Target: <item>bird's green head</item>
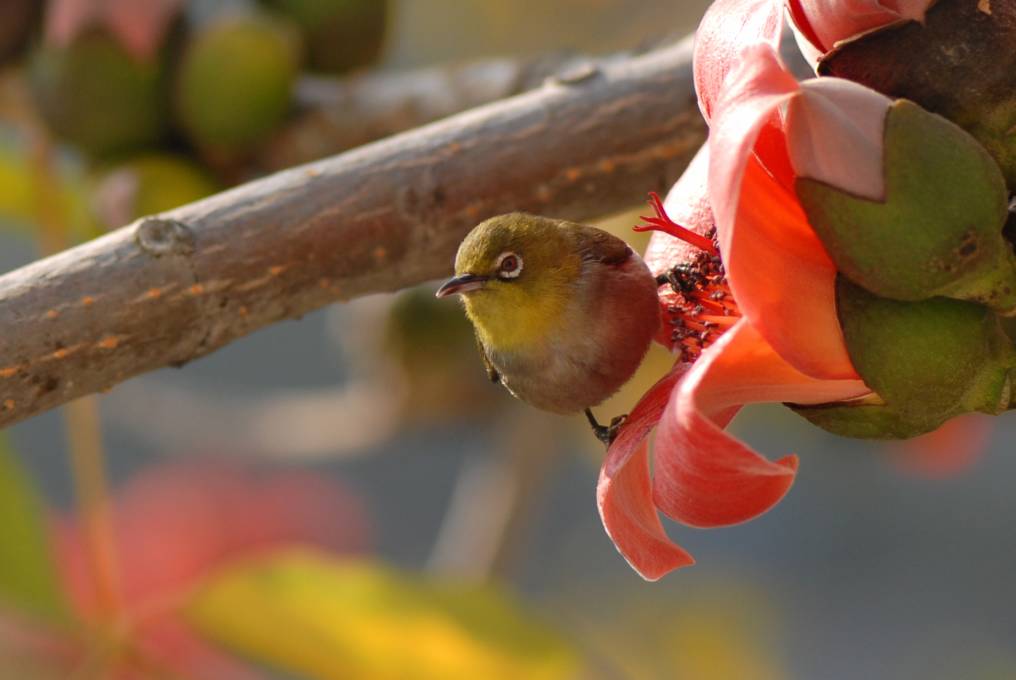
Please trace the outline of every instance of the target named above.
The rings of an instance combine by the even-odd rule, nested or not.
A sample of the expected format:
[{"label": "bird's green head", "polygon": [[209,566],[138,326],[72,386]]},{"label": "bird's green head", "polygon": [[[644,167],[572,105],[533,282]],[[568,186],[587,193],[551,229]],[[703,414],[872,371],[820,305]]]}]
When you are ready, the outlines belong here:
[{"label": "bird's green head", "polygon": [[486,220],[474,228],[460,245],[455,261],[455,277],[446,282],[437,292],[438,298],[458,293],[462,296],[467,314],[476,328],[481,340],[486,346],[507,351],[525,347],[546,338],[555,325],[563,321],[563,314],[570,299],[575,295],[582,272],[582,259],[568,230],[557,220],[521,213],[511,213]]}]

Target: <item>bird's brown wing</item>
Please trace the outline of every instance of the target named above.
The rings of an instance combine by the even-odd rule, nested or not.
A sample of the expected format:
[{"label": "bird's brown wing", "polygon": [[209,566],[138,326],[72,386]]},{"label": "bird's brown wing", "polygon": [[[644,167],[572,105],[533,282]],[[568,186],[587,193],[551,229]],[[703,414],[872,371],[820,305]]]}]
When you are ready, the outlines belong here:
[{"label": "bird's brown wing", "polygon": [[608,265],[618,265],[627,261],[633,252],[625,242],[609,233],[596,228],[574,223],[568,223],[576,238],[576,245],[584,259],[598,261]]},{"label": "bird's brown wing", "polygon": [[498,370],[494,366],[490,360],[483,345],[478,336],[476,338],[476,344],[483,364],[486,370],[489,380],[498,385],[501,381],[501,376]]}]

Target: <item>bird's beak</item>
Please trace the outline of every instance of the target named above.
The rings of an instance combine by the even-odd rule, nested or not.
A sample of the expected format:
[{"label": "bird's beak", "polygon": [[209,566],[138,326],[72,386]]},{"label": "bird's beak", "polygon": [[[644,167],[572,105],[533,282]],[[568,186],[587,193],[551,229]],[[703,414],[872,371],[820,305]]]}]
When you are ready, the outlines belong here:
[{"label": "bird's beak", "polygon": [[483,287],[489,277],[485,276],[469,274],[464,274],[450,279],[443,284],[435,293],[436,297],[441,298],[451,295],[465,293],[477,290]]}]

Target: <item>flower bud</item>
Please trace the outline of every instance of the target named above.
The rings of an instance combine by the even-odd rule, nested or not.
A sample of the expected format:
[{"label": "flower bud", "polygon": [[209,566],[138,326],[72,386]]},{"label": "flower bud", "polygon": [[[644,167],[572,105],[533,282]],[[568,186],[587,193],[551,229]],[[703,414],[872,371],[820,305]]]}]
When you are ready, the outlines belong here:
[{"label": "flower bud", "polygon": [[786,2],[798,42],[806,58],[813,63],[823,54],[830,51],[839,42],[869,31],[906,20],[921,21],[933,0],[787,0]]},{"label": "flower bud", "polygon": [[877,297],[840,276],[837,282],[838,312],[850,358],[864,382],[879,396],[850,404],[832,404],[815,408],[797,408],[798,413],[820,427],[845,436],[873,438],[905,438],[931,431],[952,417],[974,411],[996,415],[1009,408],[1011,397],[1011,372],[1016,366],[1016,351],[995,314],[981,305],[938,297],[918,302],[904,302]]},{"label": "flower bud", "polygon": [[[923,22],[909,22],[886,25],[841,43],[822,57],[817,68],[819,74],[846,78],[865,85],[894,98],[906,98],[953,121],[971,133],[997,161],[1011,190],[1016,191],[1016,71],[1016,6],[1011,2],[971,2],[964,1],[936,2],[928,9]],[[810,6],[809,0],[799,0],[801,5]],[[791,0],[791,14],[797,17]]]},{"label": "flower bud", "polygon": [[901,300],[915,301],[940,296],[979,302],[1007,314],[1016,310],[1016,260],[1002,232],[1008,215],[1006,185],[995,162],[971,136],[947,120],[903,99],[889,106],[884,125],[882,198],[872,200],[870,190],[859,196],[859,179],[847,186],[835,186],[821,177],[798,176],[794,188],[810,222],[841,274],[879,296]]}]

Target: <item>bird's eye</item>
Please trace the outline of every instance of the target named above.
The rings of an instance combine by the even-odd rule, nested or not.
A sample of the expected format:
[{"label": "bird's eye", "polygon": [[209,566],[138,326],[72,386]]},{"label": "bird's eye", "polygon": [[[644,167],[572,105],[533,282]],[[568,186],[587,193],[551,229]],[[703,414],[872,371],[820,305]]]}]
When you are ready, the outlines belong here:
[{"label": "bird's eye", "polygon": [[523,263],[521,257],[511,251],[500,254],[497,261],[498,277],[504,279],[512,279],[516,278],[521,274],[523,267]]}]

